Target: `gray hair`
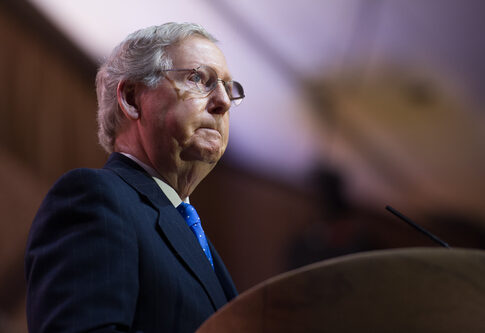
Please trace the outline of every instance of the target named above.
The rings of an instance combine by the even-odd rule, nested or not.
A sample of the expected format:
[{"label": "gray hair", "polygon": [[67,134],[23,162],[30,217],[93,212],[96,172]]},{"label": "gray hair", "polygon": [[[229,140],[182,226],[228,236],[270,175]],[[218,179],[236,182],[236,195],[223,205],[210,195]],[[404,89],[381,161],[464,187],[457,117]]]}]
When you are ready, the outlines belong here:
[{"label": "gray hair", "polygon": [[97,115],[98,125],[98,137],[100,145],[110,154],[113,150],[118,129],[124,118],[121,110],[118,105],[117,96],[117,87],[120,81],[140,82],[149,87],[156,87],[161,78],[161,70],[170,69],[173,63],[165,51],[167,47],[194,35],[198,35],[216,43],[215,38],[200,25],[191,23],[177,23],[171,22],[162,25],[150,27],[136,31],[128,36],[115,48],[111,54],[99,68],[96,78],[96,87],[98,103],[98,111]]}]

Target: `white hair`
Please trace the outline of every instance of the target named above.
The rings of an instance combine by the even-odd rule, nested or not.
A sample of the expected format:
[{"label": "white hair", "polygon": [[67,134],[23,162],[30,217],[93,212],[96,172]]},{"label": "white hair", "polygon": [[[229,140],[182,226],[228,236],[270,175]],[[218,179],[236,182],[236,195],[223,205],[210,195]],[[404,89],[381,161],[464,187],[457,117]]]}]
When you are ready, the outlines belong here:
[{"label": "white hair", "polygon": [[200,25],[191,23],[177,23],[171,22],[162,25],[150,27],[136,31],[125,38],[113,51],[100,67],[96,77],[96,87],[98,103],[98,111],[97,115],[98,125],[98,138],[102,147],[110,154],[114,149],[114,144],[118,129],[123,120],[123,114],[118,105],[117,96],[117,88],[120,81],[140,82],[149,87],[154,87],[159,83],[161,76],[161,70],[170,69],[172,65],[172,61],[166,53],[166,48],[193,35],[198,35],[216,43],[215,38]]}]

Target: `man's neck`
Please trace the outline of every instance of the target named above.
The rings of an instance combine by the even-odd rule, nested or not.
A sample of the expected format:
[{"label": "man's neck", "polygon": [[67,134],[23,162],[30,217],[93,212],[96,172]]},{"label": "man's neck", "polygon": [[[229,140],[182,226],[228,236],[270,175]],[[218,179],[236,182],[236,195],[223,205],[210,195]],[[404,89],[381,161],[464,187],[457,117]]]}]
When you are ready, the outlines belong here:
[{"label": "man's neck", "polygon": [[206,163],[196,161],[194,162],[187,162],[183,161],[185,162],[179,164],[173,169],[169,171],[163,173],[163,177],[177,192],[181,197],[185,197],[189,196],[198,185],[212,169],[215,165],[209,165]]},{"label": "man's neck", "polygon": [[215,165],[213,165],[198,161],[191,161],[189,162],[180,160],[176,163],[170,166],[163,165],[153,165],[149,159],[145,155],[134,152],[127,149],[116,149],[117,152],[127,155],[141,166],[153,177],[157,177],[172,188],[173,188],[182,201],[189,196],[197,186],[212,169]]},{"label": "man's neck", "polygon": [[174,151],[168,151],[166,156],[163,159],[151,156],[142,145],[134,144],[132,142],[140,142],[139,134],[134,126],[128,126],[119,133],[115,141],[114,148],[116,152],[128,154],[137,159],[135,160],[150,168],[146,171],[159,177],[164,182],[174,189],[182,200],[190,195],[197,186],[213,168],[215,164],[208,163],[196,160],[192,160],[188,161],[181,158],[181,153],[178,147],[172,147]]}]

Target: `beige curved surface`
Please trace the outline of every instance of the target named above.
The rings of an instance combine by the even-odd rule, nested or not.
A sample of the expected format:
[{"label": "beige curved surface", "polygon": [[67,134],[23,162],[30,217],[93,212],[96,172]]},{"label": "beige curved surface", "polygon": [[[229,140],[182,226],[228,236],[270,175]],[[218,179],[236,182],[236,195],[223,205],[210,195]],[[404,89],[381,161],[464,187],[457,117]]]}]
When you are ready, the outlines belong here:
[{"label": "beige curved surface", "polygon": [[198,333],[215,332],[381,332],[485,332],[485,252],[477,250],[425,248],[376,251],[346,256],[314,264],[278,276],[262,283],[242,294],[211,317],[199,328]]}]

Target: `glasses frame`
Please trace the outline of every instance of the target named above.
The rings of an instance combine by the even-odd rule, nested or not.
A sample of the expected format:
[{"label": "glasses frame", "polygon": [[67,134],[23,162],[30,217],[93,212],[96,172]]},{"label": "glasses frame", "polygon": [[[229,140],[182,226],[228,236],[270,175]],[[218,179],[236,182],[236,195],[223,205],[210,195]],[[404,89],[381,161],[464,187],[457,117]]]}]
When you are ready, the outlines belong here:
[{"label": "glasses frame", "polygon": [[[232,80],[228,81],[223,80],[216,76],[217,82],[222,82],[227,95],[234,106],[240,105],[245,96],[244,90],[241,84],[237,81]],[[169,69],[161,70],[161,72],[179,72],[183,71],[192,72],[196,73],[202,67],[207,67],[216,72],[212,67],[205,65],[201,65],[196,68]],[[238,90],[242,91],[241,92],[241,96],[234,98],[230,97],[228,91],[228,87],[229,82],[239,87]],[[206,92],[200,94],[205,97],[212,93],[216,89],[217,85],[216,83],[213,88]],[[174,85],[173,79],[168,77],[169,76],[163,75]],[[189,90],[192,93],[196,93],[196,92]],[[178,90],[180,88],[174,87]]]}]

